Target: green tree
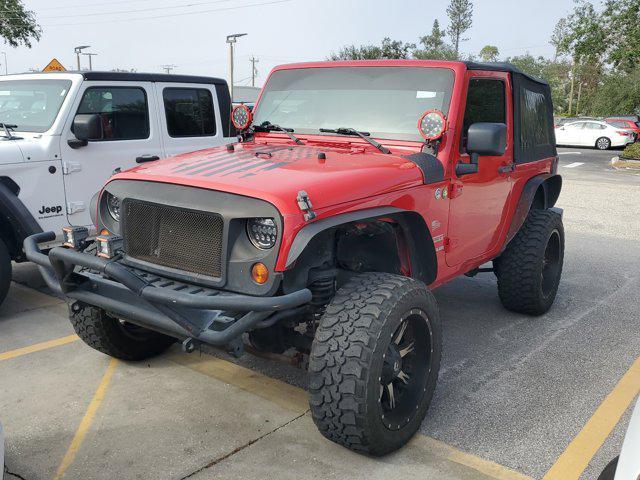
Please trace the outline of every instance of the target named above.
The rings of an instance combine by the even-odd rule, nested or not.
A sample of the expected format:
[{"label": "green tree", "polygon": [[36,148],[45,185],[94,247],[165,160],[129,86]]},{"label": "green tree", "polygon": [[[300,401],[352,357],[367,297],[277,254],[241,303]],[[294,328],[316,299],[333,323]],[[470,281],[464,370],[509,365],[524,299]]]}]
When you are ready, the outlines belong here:
[{"label": "green tree", "polygon": [[34,12],[26,10],[21,0],[0,0],[0,35],[10,46],[15,47],[24,45],[30,48],[32,39],[39,40],[41,35],[41,30],[36,22]]},{"label": "green tree", "polygon": [[446,12],[449,18],[450,22],[447,32],[451,38],[455,52],[459,55],[460,42],[468,40],[463,37],[464,33],[469,30],[472,24],[473,12],[473,5],[470,0],[451,0]]},{"label": "green tree", "polygon": [[449,60],[455,60],[459,58],[452,46],[445,42],[446,32],[440,28],[439,21],[436,19],[433,24],[432,30],[430,34],[422,37],[418,40],[422,48],[415,49],[413,52],[413,56],[418,59]]},{"label": "green tree", "polygon": [[626,114],[640,114],[640,65],[628,73],[622,73],[612,72],[604,76],[601,84],[594,94],[589,107],[588,113],[592,115],[602,116]]},{"label": "green tree", "polygon": [[499,50],[496,46],[490,45],[485,45],[481,50],[479,54],[482,61],[487,62],[497,62],[499,58]]},{"label": "green tree", "polygon": [[640,0],[607,0],[602,14],[602,18],[607,38],[607,43],[611,48],[608,53],[607,61],[616,68],[626,72],[634,71],[640,63]]},{"label": "green tree", "polygon": [[359,60],[382,59],[405,59],[410,57],[410,52],[415,48],[415,44],[404,43],[401,41],[394,41],[387,37],[382,40],[381,46],[373,45],[364,45],[358,46],[352,45],[344,47],[337,53],[333,53],[329,56],[329,60],[335,61],[342,60]]}]

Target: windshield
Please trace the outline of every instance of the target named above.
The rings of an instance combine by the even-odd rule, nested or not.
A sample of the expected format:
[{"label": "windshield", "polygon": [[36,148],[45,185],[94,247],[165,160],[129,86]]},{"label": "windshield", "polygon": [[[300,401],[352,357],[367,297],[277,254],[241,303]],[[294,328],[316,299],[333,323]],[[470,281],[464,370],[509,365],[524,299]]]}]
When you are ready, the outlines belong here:
[{"label": "windshield", "polygon": [[52,125],[71,85],[71,81],[67,80],[12,80],[0,82],[0,122],[9,125],[16,125],[15,131],[42,133],[48,130]]},{"label": "windshield", "polygon": [[258,125],[266,121],[288,128],[292,128],[297,133],[318,134],[320,128],[334,129],[344,127],[367,132],[377,138],[422,141],[417,125],[419,119],[426,110],[439,109],[446,115],[449,109],[454,79],[454,72],[445,68],[397,67],[327,67],[276,71],[270,78],[265,87],[260,101],[254,115],[254,124]]}]

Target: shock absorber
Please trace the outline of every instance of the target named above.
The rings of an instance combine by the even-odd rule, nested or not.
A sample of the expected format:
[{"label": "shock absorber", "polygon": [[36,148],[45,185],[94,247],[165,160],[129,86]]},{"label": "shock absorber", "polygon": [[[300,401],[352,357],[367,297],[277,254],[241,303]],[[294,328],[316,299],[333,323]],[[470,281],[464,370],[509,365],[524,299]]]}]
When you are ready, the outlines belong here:
[{"label": "shock absorber", "polygon": [[314,276],[314,280],[308,287],[312,293],[312,297],[311,304],[317,312],[319,310],[323,311],[325,306],[329,303],[335,294],[335,273],[332,271],[328,272],[318,272],[318,274]]}]

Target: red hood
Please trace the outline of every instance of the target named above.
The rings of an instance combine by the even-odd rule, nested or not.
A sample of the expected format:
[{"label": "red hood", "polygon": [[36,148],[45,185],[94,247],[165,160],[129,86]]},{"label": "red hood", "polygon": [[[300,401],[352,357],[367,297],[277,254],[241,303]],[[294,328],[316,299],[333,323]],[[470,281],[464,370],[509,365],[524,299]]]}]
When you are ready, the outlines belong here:
[{"label": "red hood", "polygon": [[[383,154],[372,148],[343,144],[324,144],[297,146],[273,143],[251,143],[235,144],[235,151],[227,151],[225,146],[184,154],[141,166],[117,175],[114,179],[150,180],[229,192],[267,200],[279,208],[283,215],[299,212],[296,200],[297,192],[305,189],[312,201],[314,209],[318,209],[373,196],[423,183],[421,170],[399,154]],[[325,153],[326,159],[318,159],[319,152]]]}]

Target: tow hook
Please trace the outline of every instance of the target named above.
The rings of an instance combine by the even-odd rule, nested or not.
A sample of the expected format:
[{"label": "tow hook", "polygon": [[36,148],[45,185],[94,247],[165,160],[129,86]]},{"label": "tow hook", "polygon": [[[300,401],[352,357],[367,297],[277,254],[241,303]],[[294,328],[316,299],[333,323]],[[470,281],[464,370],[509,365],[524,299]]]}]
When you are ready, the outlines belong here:
[{"label": "tow hook", "polygon": [[316,213],[312,209],[312,204],[309,196],[306,191],[302,190],[297,193],[297,204],[300,209],[304,214],[304,218],[307,222],[316,218]]}]

